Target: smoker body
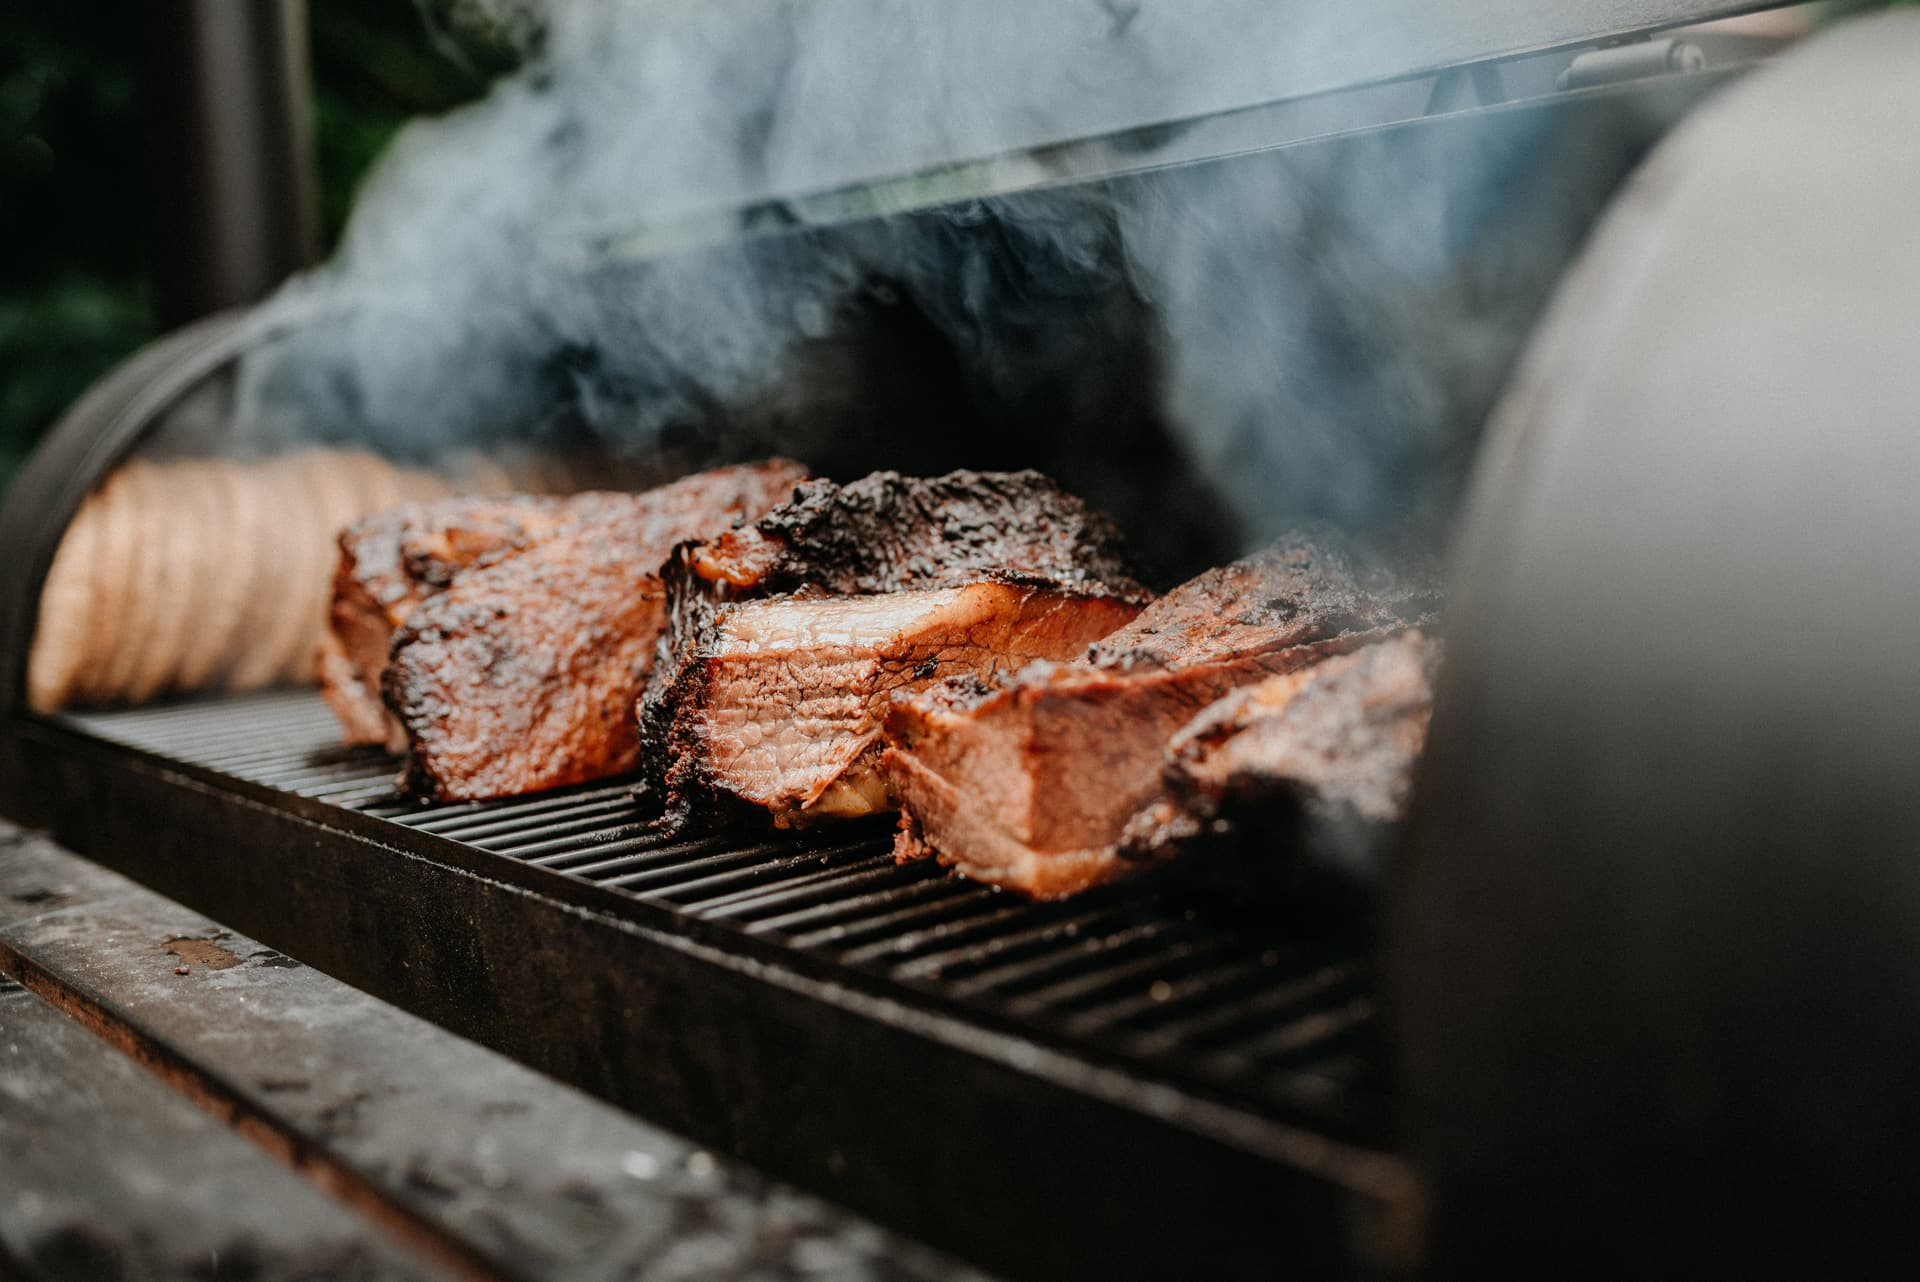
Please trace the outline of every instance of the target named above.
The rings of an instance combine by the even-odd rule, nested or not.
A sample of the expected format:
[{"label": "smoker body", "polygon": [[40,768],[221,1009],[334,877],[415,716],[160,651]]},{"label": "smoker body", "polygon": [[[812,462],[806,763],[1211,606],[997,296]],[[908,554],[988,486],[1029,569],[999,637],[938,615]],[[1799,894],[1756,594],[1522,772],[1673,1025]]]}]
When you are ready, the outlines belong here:
[{"label": "smoker body", "polygon": [[[1556,1178],[1616,1107],[1658,1129],[1668,1098],[1605,1090],[1563,1101],[1542,1084],[1574,1080],[1555,1050],[1576,1045],[1600,1064],[1623,1027],[1637,1027],[1637,1061],[1691,1054],[1695,1029],[1640,1020],[1698,957],[1650,950],[1627,976],[1595,966],[1630,928],[1658,946],[1686,938],[1711,880],[1660,898],[1685,868],[1705,868],[1785,758],[1725,755],[1719,721],[1776,653],[1754,629],[1747,664],[1716,667],[1707,698],[1677,714],[1666,779],[1708,760],[1727,771],[1717,791],[1644,801],[1644,777],[1595,777],[1592,761],[1635,762],[1646,705],[1596,720],[1593,689],[1613,679],[1658,701],[1726,635],[1675,634],[1655,667],[1632,667],[1652,604],[1593,623],[1575,608],[1596,575],[1616,603],[1653,581],[1609,539],[1642,501],[1727,490],[1724,461],[1748,418],[1730,416],[1687,453],[1688,425],[1635,417],[1637,435],[1612,430],[1627,408],[1598,401],[1563,419],[1548,414],[1559,379],[1586,387],[1581,312],[1639,284],[1614,229],[1575,276],[1485,446],[1457,560],[1450,660],[1384,944],[1394,984],[1376,989],[1371,934],[1349,922],[1256,918],[1153,886],[1123,886],[1062,905],[1026,906],[886,860],[884,834],[862,831],[778,847],[670,841],[635,824],[619,785],[504,803],[424,809],[395,796],[383,758],[328,748],[330,726],[314,699],[294,692],[49,717],[27,713],[23,696],[39,591],[63,529],[84,496],[188,392],[270,335],[261,317],[222,317],[165,341],[75,407],[0,515],[0,802],[8,813],[317,967],[557,1076],[983,1263],[1022,1276],[1165,1276],[1206,1260],[1209,1275],[1381,1275],[1503,1260],[1496,1224],[1517,1179],[1545,1207],[1529,1264],[1593,1227],[1582,1199],[1645,1173],[1653,1159],[1628,1136],[1586,1190]],[[1725,76],[1709,73],[1458,112],[1256,152],[1092,179],[1077,189],[1005,193],[908,214],[930,238],[1034,221],[1032,210],[1063,199],[1194,212],[1345,164],[1422,160],[1453,219],[1484,217],[1446,157],[1512,155],[1546,132],[1573,140],[1574,165],[1497,212],[1514,228],[1554,227],[1520,308],[1536,307],[1630,165]],[[1101,493],[1104,473],[1073,470],[1096,441],[1085,424],[1139,398],[1139,388],[1082,403],[1054,383],[1009,399],[993,457],[948,458],[882,432],[899,386],[862,410],[873,428],[817,442],[834,467],[1041,463],[1121,511],[1164,478]],[[1796,903],[1817,897],[1856,852],[1899,853],[1858,826],[1913,823],[1878,771],[1833,772],[1778,852]],[[1901,761],[1914,720],[1821,699],[1811,686],[1801,725],[1822,745],[1874,726],[1853,745],[1866,760]],[[1770,472],[1716,528],[1727,546],[1778,551],[1764,495],[1790,479]],[[855,376],[896,364],[895,325],[854,323],[830,360]],[[1723,1048],[1751,1034],[1715,993],[1763,1000],[1723,967],[1696,970],[1688,1010],[1726,1013]],[[1816,936],[1887,916],[1861,907],[1906,873],[1876,862]],[[896,226],[898,217],[782,229],[830,254]],[[1826,526],[1836,554],[1889,535],[1890,513],[1865,507]],[[1655,438],[1670,445],[1651,492],[1645,456],[1616,462],[1601,448]],[[1139,341],[1134,299],[1106,295],[1116,348]],[[1512,460],[1586,447],[1589,464],[1543,476]],[[1125,450],[1150,474],[1160,425],[1142,413]],[[1572,925],[1572,964],[1536,971],[1542,938]],[[1761,937],[1792,907],[1763,897],[1739,924]],[[1163,550],[1167,561],[1219,554],[1205,528]],[[1887,689],[1891,658],[1878,652],[1849,679]],[[1870,967],[1895,931],[1868,934],[1846,966]],[[1806,1103],[1757,1093],[1743,1119]],[[1589,505],[1584,525],[1552,518],[1568,494]],[[1739,740],[1787,750],[1770,719]],[[1646,364],[1613,368],[1608,385],[1634,389]],[[1798,440],[1805,421],[1774,420],[1772,443]],[[1830,833],[1820,867],[1808,866],[1808,831]],[[1711,1178],[1722,1151],[1703,1149],[1692,1177]],[[1834,973],[1814,971],[1803,992],[1831,994]],[[1878,1006],[1849,1007],[1848,1040]],[[1768,585],[1734,580],[1749,607]],[[1874,635],[1912,636],[1902,615]]]},{"label": "smoker body", "polygon": [[1909,1086],[1920,1049],[1904,1017],[1920,985],[1920,804],[1912,781],[1920,760],[1920,576],[1914,520],[1920,509],[1920,388],[1910,342],[1920,326],[1920,250],[1913,140],[1920,22],[1901,16],[1839,30],[1684,124],[1628,186],[1566,282],[1494,420],[1455,566],[1451,644],[1389,937],[1411,1149],[1432,1181],[1446,1275],[1853,1277],[1903,1272],[1920,1130]]}]

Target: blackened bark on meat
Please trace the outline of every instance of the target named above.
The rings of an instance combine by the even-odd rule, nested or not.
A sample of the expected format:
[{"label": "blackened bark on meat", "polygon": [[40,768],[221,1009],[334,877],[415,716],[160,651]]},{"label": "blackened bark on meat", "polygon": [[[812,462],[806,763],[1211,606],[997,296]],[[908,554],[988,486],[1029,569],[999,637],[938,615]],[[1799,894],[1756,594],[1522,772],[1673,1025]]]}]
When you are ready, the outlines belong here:
[{"label": "blackened bark on meat", "polygon": [[1131,624],[1092,648],[1088,666],[1118,674],[1154,669],[1176,671],[1284,649],[1309,642],[1430,620],[1438,608],[1439,590],[1431,578],[1394,572],[1349,550],[1342,539],[1328,531],[1302,529],[1241,560],[1205,572],[1156,601]]},{"label": "blackened bark on meat", "polygon": [[1295,889],[1324,882],[1361,890],[1375,883],[1395,826],[1403,818],[1431,711],[1432,678],[1440,656],[1440,645],[1417,630],[1237,691],[1208,708],[1173,737],[1163,774],[1166,794],[1130,820],[1120,846],[1121,857],[1146,864],[1193,854],[1192,875],[1239,885]]},{"label": "blackened bark on meat", "polygon": [[882,471],[845,485],[819,480],[799,486],[793,499],[758,521],[694,549],[689,562],[698,578],[728,585],[732,600],[800,593],[855,595],[954,587],[981,581],[1028,583],[1069,590],[1105,592],[1116,585],[1137,592],[1118,530],[1110,520],[1036,471],[993,473],[958,471],[940,477],[916,478]]},{"label": "blackened bark on meat", "polygon": [[382,685],[386,706],[405,729],[409,752],[404,783],[412,791],[447,801],[516,795],[605,777],[632,769],[638,746],[632,708],[650,670],[665,606],[657,571],[673,546],[758,516],[789,496],[805,472],[796,463],[773,461],[707,471],[640,494],[592,493],[566,500],[563,521],[511,552],[457,572],[448,588],[420,602],[396,633]]},{"label": "blackened bark on meat", "polygon": [[1065,896],[1139,869],[1140,863],[1121,859],[1118,849],[1129,819],[1162,797],[1165,754],[1171,740],[1201,709],[1239,688],[1302,669],[1428,621],[1439,604],[1437,589],[1423,580],[1405,581],[1350,555],[1326,534],[1292,536],[1253,556],[1203,574],[1154,603],[1130,624],[1095,645],[1085,663],[1032,665],[989,682],[957,682],[896,701],[886,726],[890,747],[882,766],[911,816],[896,850],[903,859],[934,854],[970,875],[1041,897]]},{"label": "blackened bark on meat", "polygon": [[[849,664],[859,669],[846,693],[850,708],[820,714],[817,740],[841,740],[870,803],[884,808],[877,771],[879,723],[888,691],[924,686],[945,675],[1043,656],[1069,658],[1135,615],[1150,596],[1133,578],[1117,530],[1106,518],[1039,473],[960,473],[913,479],[884,471],[846,485],[812,481],[763,518],[705,542],[679,547],[661,573],[669,601],[654,674],[639,711],[649,788],[673,826],[697,814],[715,819],[752,813],[779,822],[808,821],[824,779],[742,779],[712,736],[737,699],[810,686],[805,667]],[[819,639],[779,631],[782,617],[802,618],[822,630]],[[764,653],[740,640],[751,628],[774,633]],[[889,634],[889,609],[898,609],[900,630]]]},{"label": "blackened bark on meat", "polygon": [[446,589],[457,572],[515,552],[563,519],[567,506],[558,498],[514,495],[486,497],[464,497],[407,505],[360,519],[341,533],[333,595],[317,661],[323,695],[341,721],[347,744],[381,744],[397,754],[406,748],[405,730],[386,710],[380,693],[393,635],[422,601]]}]

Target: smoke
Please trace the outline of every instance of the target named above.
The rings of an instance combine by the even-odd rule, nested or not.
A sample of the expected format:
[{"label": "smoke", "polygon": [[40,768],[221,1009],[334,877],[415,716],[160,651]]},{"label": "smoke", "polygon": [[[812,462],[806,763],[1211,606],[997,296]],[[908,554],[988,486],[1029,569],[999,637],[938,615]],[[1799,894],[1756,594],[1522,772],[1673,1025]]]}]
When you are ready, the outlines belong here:
[{"label": "smoke", "polygon": [[[1565,198],[1569,155],[1594,187],[1619,168],[1521,124],[1435,150],[1383,136],[1342,148],[1167,169],[1105,182],[1048,186],[1058,141],[1242,105],[1271,92],[1278,64],[1298,72],[1356,56],[1350,41],[1258,0],[923,4],[884,0],[440,1],[441,22],[482,26],[527,51],[527,65],[470,108],[407,128],[364,186],[337,257],[271,301],[297,324],[243,361],[233,411],[255,441],[373,441],[402,456],[515,442],[702,462],[775,449],[844,475],[875,467],[1042,466],[1115,513],[1163,570],[1181,573],[1311,516],[1363,529],[1442,526],[1479,425],[1524,329],[1599,198]],[[880,216],[980,182],[1026,190]]]}]

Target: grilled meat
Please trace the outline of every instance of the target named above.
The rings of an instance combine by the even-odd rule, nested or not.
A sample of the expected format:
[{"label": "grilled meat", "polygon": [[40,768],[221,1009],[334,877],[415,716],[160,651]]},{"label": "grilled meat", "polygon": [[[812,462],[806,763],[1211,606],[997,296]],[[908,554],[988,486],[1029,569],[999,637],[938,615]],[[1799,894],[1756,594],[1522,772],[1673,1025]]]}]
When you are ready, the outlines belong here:
[{"label": "grilled meat", "polygon": [[1111,523],[1037,473],[990,474],[962,472],[924,480],[882,472],[845,486],[813,481],[760,521],[678,551],[664,572],[671,604],[656,676],[639,710],[654,787],[675,823],[697,812],[759,814],[782,826],[886,811],[892,803],[876,770],[881,722],[893,692],[919,689],[957,673],[985,673],[1038,658],[1070,658],[1133,618],[1149,597],[1129,576]]},{"label": "grilled meat", "polygon": [[577,501],[519,495],[498,497],[465,497],[403,507],[364,518],[341,533],[333,597],[318,660],[323,695],[341,721],[348,744],[383,744],[396,753],[406,749],[405,729],[389,715],[379,695],[393,636],[421,601],[448,588],[455,571],[518,549],[563,521]]},{"label": "grilled meat", "polygon": [[[658,569],[676,544],[723,531],[731,522],[754,519],[789,496],[805,473],[796,463],[773,461],[710,471],[640,494],[594,493],[569,498],[541,530],[529,528],[524,511],[496,525],[462,525],[447,545],[423,538],[432,549],[408,583],[428,586],[445,569],[446,586],[418,602],[395,632],[382,682],[385,704],[405,731],[410,753],[404,779],[410,790],[439,799],[475,799],[519,794],[612,775],[633,768],[639,744],[631,710],[649,671],[666,608]],[[441,551],[490,544],[493,549],[463,568]]]},{"label": "grilled meat", "polygon": [[1122,859],[1117,849],[1129,818],[1160,797],[1166,749],[1176,733],[1203,707],[1239,688],[1383,638],[1422,618],[1436,604],[1433,592],[1364,570],[1327,541],[1295,535],[1254,556],[1203,574],[1155,603],[1136,619],[1095,646],[1086,662],[1036,663],[994,681],[959,680],[892,702],[882,772],[905,810],[895,852],[902,860],[933,855],[969,875],[1045,898],[1060,897],[1121,876],[1138,865]]},{"label": "grilled meat", "polygon": [[1166,795],[1135,815],[1124,832],[1120,853],[1130,859],[1156,861],[1195,851],[1228,858],[1268,883],[1289,882],[1321,870],[1359,881],[1370,880],[1385,833],[1402,817],[1431,712],[1431,678],[1440,647],[1418,629],[1235,692],[1206,709],[1174,737],[1165,760]]}]

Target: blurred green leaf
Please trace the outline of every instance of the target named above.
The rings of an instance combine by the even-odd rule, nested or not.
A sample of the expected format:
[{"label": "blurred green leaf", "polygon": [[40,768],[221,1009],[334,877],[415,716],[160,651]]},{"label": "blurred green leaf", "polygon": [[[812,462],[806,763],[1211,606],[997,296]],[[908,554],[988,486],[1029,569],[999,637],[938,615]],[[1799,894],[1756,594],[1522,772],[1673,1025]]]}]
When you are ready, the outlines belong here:
[{"label": "blurred green leaf", "polygon": [[[0,494],[37,438],[75,398],[111,366],[155,335],[149,281],[140,95],[144,7],[133,0],[91,0],[84,4],[0,4],[0,289]],[[314,142],[323,235],[330,248],[344,226],[356,185],[396,132],[413,116],[442,112],[479,95],[537,39],[538,32],[496,28],[488,5],[469,0],[310,0]]]}]

